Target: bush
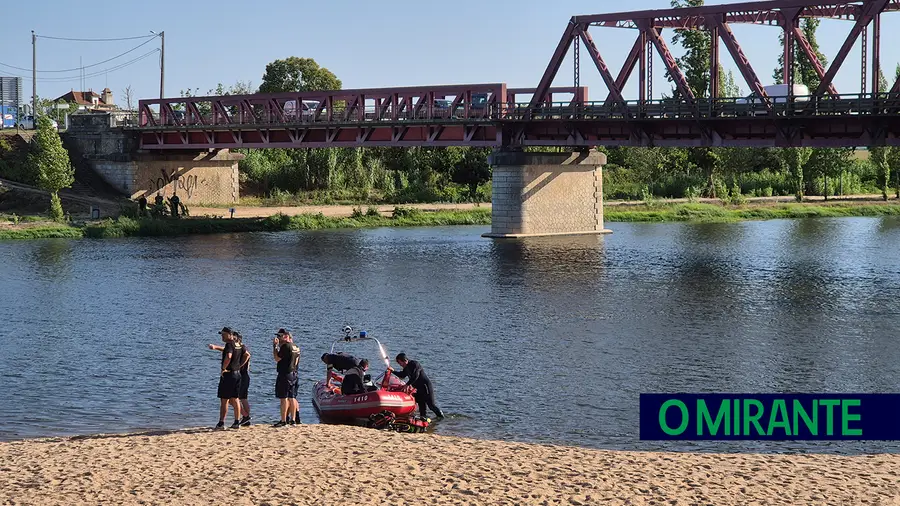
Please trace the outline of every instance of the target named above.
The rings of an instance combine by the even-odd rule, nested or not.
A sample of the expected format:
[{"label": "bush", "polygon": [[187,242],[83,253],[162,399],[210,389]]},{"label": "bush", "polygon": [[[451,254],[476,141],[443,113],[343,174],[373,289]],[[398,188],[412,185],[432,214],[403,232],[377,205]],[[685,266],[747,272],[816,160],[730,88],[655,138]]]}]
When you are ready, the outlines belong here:
[{"label": "bush", "polygon": [[381,213],[379,212],[378,208],[370,206],[367,210],[366,215],[366,216],[373,217],[380,217]]},{"label": "bush", "polygon": [[57,193],[53,192],[51,195],[51,202],[49,210],[49,216],[51,220],[61,222],[65,220],[65,216],[62,207],[60,199]]},{"label": "bush", "polygon": [[395,206],[392,213],[392,218],[396,219],[403,218],[416,218],[423,214],[421,210],[414,208],[407,207]]},{"label": "bush", "polygon": [[354,219],[363,218],[361,217],[365,216],[363,212],[361,207],[354,207],[354,208],[351,214],[351,218]]}]

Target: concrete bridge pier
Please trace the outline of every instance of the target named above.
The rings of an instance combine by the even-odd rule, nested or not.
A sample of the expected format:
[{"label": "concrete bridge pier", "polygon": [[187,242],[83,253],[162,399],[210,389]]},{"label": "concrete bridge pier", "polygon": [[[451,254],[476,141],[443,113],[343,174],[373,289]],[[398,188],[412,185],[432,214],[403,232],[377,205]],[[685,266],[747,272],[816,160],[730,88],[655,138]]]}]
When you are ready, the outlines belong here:
[{"label": "concrete bridge pier", "polygon": [[510,238],[540,236],[611,233],[604,225],[603,215],[602,166],[606,164],[606,155],[595,151],[575,152],[529,152],[499,149],[491,155],[490,162],[493,168],[492,185],[492,231],[482,236],[494,238]]}]

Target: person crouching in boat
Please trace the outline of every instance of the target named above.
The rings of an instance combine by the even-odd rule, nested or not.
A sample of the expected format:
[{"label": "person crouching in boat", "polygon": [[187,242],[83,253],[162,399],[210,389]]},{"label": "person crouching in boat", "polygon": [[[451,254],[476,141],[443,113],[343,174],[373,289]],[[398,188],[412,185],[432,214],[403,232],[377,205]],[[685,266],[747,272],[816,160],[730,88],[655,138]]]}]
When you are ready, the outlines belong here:
[{"label": "person crouching in boat", "polygon": [[234,333],[229,327],[224,327],[220,333],[225,344],[222,350],[222,358],[221,371],[218,389],[218,397],[220,401],[220,416],[216,429],[224,429],[224,421],[227,414],[228,406],[230,403],[234,412],[234,422],[231,428],[236,429],[240,427],[241,411],[238,400],[241,380],[240,369],[244,351],[243,346],[235,342]]},{"label": "person crouching in boat", "polygon": [[[233,332],[235,343],[243,346],[243,356],[240,371],[241,375],[241,379],[238,398],[241,406],[241,414],[243,415],[240,421],[241,426],[249,426],[251,418],[248,397],[250,379],[249,374],[249,367],[250,353],[249,348],[242,342],[242,335],[238,332]],[[217,351],[223,351],[225,347],[217,345],[210,344],[209,349]]]},{"label": "person crouching in boat", "polygon": [[369,363],[367,359],[361,359],[357,367],[354,367],[347,370],[344,376],[341,386],[341,393],[345,395],[351,395],[363,393],[366,391],[363,381],[363,378],[368,368]]},{"label": "person crouching in boat", "polygon": [[298,386],[298,378],[297,373],[300,356],[300,349],[293,343],[291,334],[282,328],[277,333],[273,343],[273,356],[276,363],[277,375],[275,386],[275,393],[280,402],[280,421],[273,425],[279,427],[300,423],[299,416],[299,405],[296,399]]},{"label": "person crouching in boat", "polygon": [[334,354],[326,353],[321,356],[322,362],[326,364],[326,377],[325,388],[327,389],[331,387],[332,374],[333,369],[336,369],[342,372],[358,367],[361,362],[353,356],[341,353]]},{"label": "person crouching in boat", "polygon": [[401,379],[409,377],[407,384],[413,386],[416,390],[414,397],[418,405],[421,417],[425,418],[427,413],[426,406],[434,412],[438,419],[444,418],[442,411],[435,404],[433,385],[421,366],[417,361],[408,359],[405,353],[401,353],[396,356],[396,361],[403,369],[400,371],[394,371],[394,375]]}]

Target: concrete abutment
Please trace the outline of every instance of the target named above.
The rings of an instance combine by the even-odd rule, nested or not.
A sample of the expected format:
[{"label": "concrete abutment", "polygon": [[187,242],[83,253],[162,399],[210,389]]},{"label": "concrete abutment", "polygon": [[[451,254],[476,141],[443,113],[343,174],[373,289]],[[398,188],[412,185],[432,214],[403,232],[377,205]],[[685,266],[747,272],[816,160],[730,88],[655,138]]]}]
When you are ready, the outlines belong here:
[{"label": "concrete abutment", "polygon": [[530,152],[507,150],[497,150],[491,155],[490,162],[493,168],[492,185],[492,221],[491,232],[483,235],[492,238],[514,238],[518,237],[612,233],[604,228],[603,209],[602,166],[606,164],[606,155],[597,151],[583,152]]}]

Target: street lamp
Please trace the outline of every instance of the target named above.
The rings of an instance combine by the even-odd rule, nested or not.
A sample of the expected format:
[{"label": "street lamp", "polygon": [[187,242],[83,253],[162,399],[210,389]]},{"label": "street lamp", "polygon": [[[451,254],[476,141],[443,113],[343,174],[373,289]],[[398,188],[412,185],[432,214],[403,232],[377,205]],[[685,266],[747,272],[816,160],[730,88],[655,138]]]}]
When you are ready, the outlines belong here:
[{"label": "street lamp", "polygon": [[161,40],[161,46],[160,69],[160,99],[164,99],[164,71],[165,61],[164,57],[165,51],[165,42],[164,31],[157,33],[150,29],[150,33],[159,36]]}]

